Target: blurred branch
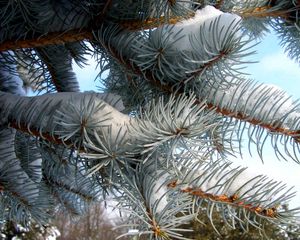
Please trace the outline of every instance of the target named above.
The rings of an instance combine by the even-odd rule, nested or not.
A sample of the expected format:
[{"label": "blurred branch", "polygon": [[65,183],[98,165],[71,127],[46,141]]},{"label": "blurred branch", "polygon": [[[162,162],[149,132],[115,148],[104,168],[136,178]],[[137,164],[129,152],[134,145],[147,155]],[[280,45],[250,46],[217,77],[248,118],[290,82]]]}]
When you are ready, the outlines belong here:
[{"label": "blurred branch", "polygon": [[215,8],[220,9],[222,6],[224,2],[224,0],[217,0],[215,5],[214,6]]},{"label": "blurred branch", "polygon": [[150,29],[156,28],[163,25],[168,24],[175,24],[185,19],[187,19],[195,16],[194,12],[192,12],[186,16],[182,17],[183,16],[177,16],[169,17],[167,20],[164,16],[156,18],[148,18],[145,20],[131,20],[123,21],[120,25],[125,28],[131,31],[145,30]]},{"label": "blurred branch", "polygon": [[286,19],[288,19],[291,11],[287,10],[272,10],[272,7],[270,6],[265,6],[263,7],[257,7],[255,8],[238,11],[234,11],[231,13],[234,13],[242,17],[243,18],[247,18],[251,17],[258,18],[264,18],[269,17],[276,18],[280,17]]},{"label": "blurred branch", "polygon": [[91,195],[86,194],[79,190],[77,190],[74,188],[62,182],[59,182],[49,177],[45,175],[47,174],[43,174],[43,178],[48,185],[55,185],[57,187],[63,188],[65,190],[72,193],[77,195],[86,200],[90,202],[90,201],[95,200],[93,196]]}]

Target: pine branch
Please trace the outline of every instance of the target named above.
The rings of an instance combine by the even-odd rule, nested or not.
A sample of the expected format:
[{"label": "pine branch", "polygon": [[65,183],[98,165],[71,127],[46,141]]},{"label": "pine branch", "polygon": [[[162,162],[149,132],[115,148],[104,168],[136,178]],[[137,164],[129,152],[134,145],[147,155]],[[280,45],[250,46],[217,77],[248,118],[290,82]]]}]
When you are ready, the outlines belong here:
[{"label": "pine branch", "polygon": [[[225,11],[238,15],[245,19],[246,18],[264,19],[271,18],[282,19],[288,22],[295,22],[295,16],[299,10],[300,6],[300,3],[295,1],[293,2],[284,1],[280,2],[270,0],[266,3],[262,1],[261,4],[258,0],[256,4],[249,1],[248,6],[246,2],[241,8],[241,6],[237,8],[231,9],[225,9]],[[218,0],[214,5],[217,9],[221,9],[224,3],[224,0]]]},{"label": "pine branch", "polygon": [[215,4],[214,5],[215,8],[220,9],[221,9],[222,5],[224,4],[224,0],[217,0]]},{"label": "pine branch", "polygon": [[[155,77],[151,70],[145,70],[143,71],[133,62],[120,55],[120,53],[112,46],[108,44],[104,41],[100,41],[102,46],[113,58],[117,62],[125,67],[128,71],[143,77],[150,83],[157,88],[162,91],[166,93],[171,94],[180,95],[185,93],[184,84],[176,88],[168,83],[162,84],[160,80]],[[264,123],[259,119],[252,118],[244,113],[233,111],[229,109],[221,108],[208,101],[206,105],[207,109],[215,111],[220,114],[224,116],[231,117],[251,124],[262,128],[274,133],[280,133],[280,134],[292,137],[296,142],[300,143],[300,130],[291,130],[282,126],[278,125],[274,126],[273,124]],[[209,67],[222,58],[228,54],[224,52],[220,54],[220,55],[204,64],[199,70],[192,74],[192,77],[200,74]],[[198,98],[196,101],[197,104],[201,103],[207,99]],[[179,83],[184,83],[187,79],[182,79]]]},{"label": "pine branch", "polygon": [[[94,30],[99,28],[103,21],[112,1],[106,1],[106,2],[102,12],[97,18],[93,19],[89,27],[78,29],[74,29],[69,31],[53,32],[37,36],[33,38],[6,40],[0,44],[0,51],[14,50],[22,48],[35,48],[50,45],[61,44],[71,42],[76,42],[84,40],[94,40],[93,33]],[[134,31],[157,28],[158,27],[165,24],[175,24],[185,19],[191,18],[194,16],[194,12],[190,11],[189,13],[182,16],[160,17],[150,17],[144,20],[123,20],[120,24],[123,28]],[[276,18],[280,17],[288,21],[291,17],[291,15],[299,6],[297,5],[294,9],[282,10],[272,9],[273,6],[265,6],[231,11],[233,13],[239,15],[244,18],[254,17],[257,18],[264,18],[269,17]],[[214,6],[219,9],[222,5],[223,1],[219,0]]]},{"label": "pine branch", "polygon": [[69,52],[64,45],[59,45],[53,46],[42,47],[36,50],[40,56],[47,68],[51,76],[51,83],[55,85],[57,92],[78,92],[80,91],[78,82],[77,81],[76,76],[72,69],[72,60]]},{"label": "pine branch", "polygon": [[104,2],[101,10],[97,9],[96,17],[92,16],[89,24],[85,27],[75,29],[46,33],[37,34],[33,37],[26,37],[23,39],[10,39],[0,43],[0,51],[13,50],[24,48],[32,48],[41,47],[49,45],[61,44],[80,41],[85,40],[93,40],[93,31],[99,28],[103,22],[107,14],[110,9],[112,4],[112,0],[109,0]]},{"label": "pine branch", "polygon": [[77,215],[79,215],[78,209],[76,209],[76,207],[72,205],[72,203],[66,200],[61,197],[59,192],[54,188],[52,184],[49,183],[51,182],[46,181],[42,182],[50,189],[51,197],[52,197],[60,204],[61,204],[66,208],[68,212],[76,216]]},{"label": "pine branch", "polygon": [[232,13],[236,14],[242,17],[243,18],[269,18],[267,17],[274,18],[282,18],[288,20],[290,17],[291,10],[274,10],[273,11],[272,6],[266,6],[262,7],[257,7],[252,9],[248,9],[237,11],[233,11]]},{"label": "pine branch", "polygon": [[[10,129],[3,129],[0,132],[1,143],[0,145],[1,167],[0,178],[2,195],[1,200],[0,213],[2,220],[7,218],[16,220],[22,222],[26,225],[31,217],[35,218],[39,222],[46,222],[46,219],[50,216],[45,212],[51,207],[48,201],[48,198],[42,199],[43,189],[38,183],[31,180],[22,167],[22,165],[16,154],[15,143],[15,131]],[[19,206],[17,207],[11,207],[13,206]]]},{"label": "pine branch", "polygon": [[[150,235],[149,239],[182,239],[189,240],[179,233],[181,232],[191,231],[180,228],[184,224],[188,224],[196,215],[189,212],[191,206],[190,197],[186,194],[181,194],[179,195],[170,189],[167,194],[160,195],[162,194],[160,189],[163,188],[160,183],[156,184],[158,179],[164,178],[160,171],[158,171],[154,174],[149,174],[136,171],[137,172],[130,174],[134,176],[126,176],[123,183],[120,187],[124,193],[118,200],[120,203],[120,208],[121,212],[124,211],[130,213],[126,219],[127,224],[119,227],[127,227],[132,225],[133,228],[138,230],[136,234],[143,235]],[[129,234],[125,234],[118,237],[125,236]]]},{"label": "pine branch", "polygon": [[[39,137],[51,143],[60,145],[64,145],[68,147],[69,148],[75,148],[75,146],[71,141],[71,140],[64,141],[57,135],[52,134],[48,132],[43,131],[43,132],[38,129],[31,126],[30,128],[28,125],[20,123],[18,123],[15,121],[10,121],[9,126],[9,127],[17,130],[30,135],[32,136]],[[85,150],[82,147],[81,151]]]},{"label": "pine branch", "polygon": [[[32,37],[23,39],[11,39],[0,43],[0,51],[15,50],[23,48],[31,48],[44,47],[42,46],[61,44],[81,41],[84,40],[94,40],[93,32],[101,26],[106,15],[112,4],[112,0],[108,0],[105,4],[101,13],[95,18],[91,22],[89,26],[85,28],[75,29],[69,31],[53,32]],[[145,20],[124,20],[120,22],[120,26],[122,26],[126,29],[133,31],[137,31],[147,29],[152,29],[167,23],[174,24],[184,19],[190,18],[194,16],[194,14],[191,10],[188,14],[183,16],[165,17],[166,16],[149,18]]]},{"label": "pine branch", "polygon": [[146,215],[149,220],[151,227],[152,225],[151,229],[156,238],[159,237],[163,237],[165,234],[165,232],[161,230],[160,226],[157,223],[155,219],[155,217],[151,210],[151,206],[149,206],[149,203],[145,200],[147,199],[144,194],[144,190],[142,189],[140,192],[142,197],[143,203],[145,207]]},{"label": "pine branch", "polygon": [[39,182],[41,178],[41,172],[42,172],[41,168],[42,162],[41,155],[37,146],[38,142],[36,138],[30,136],[19,131],[16,131],[14,143],[15,143],[15,150],[16,156],[19,160],[20,161],[20,165],[23,170],[33,182]]},{"label": "pine branch", "polygon": [[191,18],[194,17],[194,12],[191,12],[191,13],[185,16],[175,16],[167,18],[163,16],[161,17],[157,17],[149,18],[145,20],[130,20],[124,21],[119,25],[121,26],[125,29],[127,29],[131,31],[138,31],[142,30],[153,29],[162,26],[166,24],[175,24],[185,19]]},{"label": "pine branch", "polygon": [[[231,163],[224,163],[217,161],[212,164],[208,161],[207,163],[194,161],[186,163],[180,157],[178,163],[183,162],[180,176],[174,176],[165,181],[164,186],[180,193],[189,195],[194,203],[192,207],[196,212],[204,206],[207,210],[207,215],[213,225],[212,211],[217,211],[232,228],[235,228],[235,224],[239,223],[241,227],[246,230],[250,224],[259,230],[263,229],[265,222],[263,220],[284,225],[297,224],[297,214],[299,214],[299,209],[295,209],[288,211],[283,207],[296,193],[291,191],[292,188],[287,189],[285,184],[271,179],[263,175],[259,175],[244,168],[236,167],[232,168]],[[249,221],[243,221],[244,217]]]},{"label": "pine branch", "polygon": [[70,42],[75,42],[85,40],[91,40],[93,39],[93,35],[91,30],[87,29],[75,29],[70,31],[56,32],[52,32],[45,35],[36,36],[35,38],[28,38],[20,40],[21,39],[9,40],[5,41],[0,44],[0,51],[15,50],[23,48],[33,48],[45,46],[50,45],[62,44]]},{"label": "pine branch", "polygon": [[174,235],[182,230],[180,226],[186,222],[194,218],[196,213],[205,206],[207,210],[207,216],[215,230],[218,232],[213,222],[213,212],[216,211],[222,216],[225,223],[233,229],[239,224],[246,233],[249,226],[251,225],[263,233],[265,224],[268,222],[285,225],[296,224],[297,219],[298,209],[288,210],[284,209],[284,205],[295,193],[290,192],[291,189],[286,190],[286,186],[279,182],[268,179],[266,176],[252,174],[245,172],[246,168],[231,168],[230,163],[222,163],[218,161],[213,164],[209,163],[199,162],[195,159],[188,158],[186,162],[184,157],[178,157],[178,160],[173,163],[179,167],[180,174],[175,176],[174,168],[166,165],[161,161],[164,156],[159,154],[158,159],[159,163],[153,161],[147,166],[141,166],[140,173],[136,173],[135,177],[130,175],[125,177],[125,182],[121,185],[124,195],[117,200],[122,202],[120,209],[130,213],[128,218],[126,227],[133,225],[133,228],[138,230],[136,234],[150,234],[159,239],[185,239],[180,234]]},{"label": "pine branch", "polygon": [[[288,136],[292,137],[296,142],[300,143],[300,138],[299,133],[300,135],[300,130],[291,130],[282,126],[271,124],[262,123],[262,121],[258,119],[254,119],[240,112],[237,112],[222,108],[216,106],[211,103],[207,103],[207,108],[213,110],[214,110],[218,113],[222,114],[224,116],[232,117],[237,119],[243,121],[247,122],[253,125],[261,127],[273,133],[277,133]],[[202,102],[199,100],[197,100],[197,102]]]},{"label": "pine branch", "polygon": [[96,29],[100,28],[101,24],[102,26],[103,21],[105,18],[108,12],[111,7],[113,0],[106,0],[105,3],[105,4],[102,9],[102,11],[97,17],[93,19],[90,25],[91,30],[92,29]]},{"label": "pine branch", "polygon": [[[77,215],[80,200],[92,200],[89,182],[80,182],[73,187],[72,177],[81,178],[72,174],[79,169],[70,164],[78,160],[85,171],[98,177],[101,187],[113,186],[122,193],[118,196],[121,206],[127,207],[133,214],[127,218],[141,229],[140,234],[150,234],[151,238],[166,239],[185,239],[179,232],[184,230],[179,227],[193,218],[202,200],[207,203],[211,221],[214,208],[222,211],[225,222],[229,219],[234,227],[235,221],[247,228],[251,223],[259,229],[263,227],[262,221],[266,220],[288,223],[295,211],[281,211],[279,204],[286,202],[295,194],[288,191],[281,193],[286,186],[263,176],[254,176],[249,180],[243,176],[238,177],[243,170],[235,169],[226,170],[227,165],[214,160],[214,147],[221,151],[226,148],[227,135],[242,134],[246,127],[236,128],[237,124],[253,125],[257,132],[256,137],[260,140],[264,129],[285,140],[285,145],[289,141],[296,146],[300,141],[300,123],[292,113],[296,113],[295,108],[289,107],[283,115],[278,109],[285,104],[275,100],[274,112],[260,107],[271,99],[267,88],[255,99],[256,88],[249,84],[239,92],[241,84],[225,98],[221,89],[222,82],[240,73],[236,63],[242,64],[241,58],[251,53],[239,50],[246,44],[241,35],[234,33],[240,31],[238,16],[224,15],[233,19],[222,22],[222,13],[210,7],[205,10],[209,14],[221,14],[213,20],[207,20],[210,16],[200,14],[191,22],[201,20],[191,28],[184,22],[185,29],[181,29],[180,24],[172,27],[168,26],[151,31],[138,32],[138,30],[155,28],[168,23],[174,24],[186,17],[193,16],[180,11],[174,14],[179,8],[192,7],[184,2],[173,0],[165,2],[157,1],[155,6],[139,6],[139,2],[131,1],[133,6],[126,7],[127,2],[110,0],[103,3],[103,10],[89,27],[75,30],[51,33],[33,38],[0,44],[0,51],[10,47],[14,49],[26,47],[33,48],[74,42],[85,39],[96,40],[96,30],[100,36],[98,40],[104,49],[102,59],[106,60],[105,70],[113,70],[113,66],[118,66],[115,78],[126,76],[131,85],[134,80],[131,76],[145,81],[161,91],[166,93],[168,103],[162,98],[147,105],[140,103],[144,108],[132,118],[122,113],[96,94],[86,93],[63,93],[30,98],[23,98],[0,92],[0,125],[4,127],[8,126],[45,140],[38,145],[41,156],[43,176],[41,184],[34,182],[36,199],[50,195],[39,190],[41,186],[50,191],[55,198]],[[58,91],[68,91],[72,81],[67,81],[66,88],[59,82],[65,80],[58,76],[55,66],[61,67],[59,60],[52,64],[51,58],[43,51],[40,59],[46,62],[53,81]],[[278,16],[276,10],[257,6],[252,12],[239,12],[246,18],[253,16],[266,18],[270,11],[276,17],[290,18],[285,16]],[[19,185],[11,191],[12,198],[18,198],[23,205],[22,196],[27,197],[29,191],[20,191],[23,186]],[[114,11],[122,13],[125,20],[119,28],[122,17],[112,12],[107,18],[106,14],[112,5],[119,7]],[[212,161],[202,169],[193,162],[205,162],[209,157]],[[77,156],[66,148],[76,149]],[[148,102],[152,95],[145,94],[145,98]],[[69,60],[69,52],[61,58]],[[80,56],[80,52],[73,51],[73,56]],[[221,7],[223,1],[213,1]],[[15,190],[21,192],[20,196],[14,195]],[[252,105],[246,106],[251,100],[256,100]],[[1,180],[0,188],[7,187]],[[66,19],[72,19],[72,15],[66,14]],[[47,152],[48,143],[54,143]],[[228,89],[236,83],[229,82]],[[211,81],[217,88],[210,88]],[[195,90],[197,97],[188,90]],[[275,138],[274,148],[276,152],[277,142]],[[130,9],[138,9],[131,14]],[[260,141],[255,141],[259,149]],[[108,21],[102,24],[106,16]],[[7,151],[3,143],[3,152]],[[64,65],[62,70],[69,70]],[[117,23],[111,28],[112,22]],[[228,60],[223,64],[222,59]],[[148,1],[141,1],[147,5]],[[254,95],[254,99],[247,96]],[[231,148],[233,155],[235,149]]]},{"label": "pine branch", "polygon": [[[106,42],[104,39],[99,38],[97,39],[101,45],[114,60],[118,63],[125,67],[129,72],[140,76],[145,78],[149,82],[160,90],[167,92],[170,94],[174,92],[171,86],[166,84],[162,84],[160,80],[156,78],[152,72],[152,71],[148,70],[142,71],[140,67],[136,65],[136,64],[120,54],[118,50]],[[130,80],[130,79],[131,78],[127,79]]]},{"label": "pine branch", "polygon": [[69,192],[79,196],[80,197],[89,202],[93,200],[95,200],[93,196],[88,194],[86,194],[83,192],[74,188],[75,187],[70,187],[70,186],[62,182],[59,182],[43,173],[43,179],[46,183],[47,181],[47,185],[51,185],[56,187],[61,188]]},{"label": "pine branch", "polygon": [[[256,206],[252,204],[247,203],[243,200],[239,200],[239,196],[236,194],[229,196],[225,194],[218,195],[216,194],[208,193],[196,187],[186,187],[180,189],[181,192],[190,194],[192,196],[198,197],[202,199],[207,199],[211,201],[222,203],[224,203],[232,205],[232,206],[242,208],[259,215],[271,218],[276,218],[277,216],[277,210],[278,206],[276,205],[273,207],[269,207],[265,208],[258,205]],[[170,188],[175,188],[177,185],[177,180],[175,180],[166,185]]]},{"label": "pine branch", "polygon": [[[1,92],[0,96],[1,100],[4,105],[0,112],[3,121],[1,124],[6,125],[33,136],[39,137],[55,144],[63,145],[69,148],[74,148],[80,151],[85,151],[83,144],[82,146],[83,141],[96,133],[103,135],[110,135],[106,137],[119,136],[121,127],[129,124],[130,119],[129,116],[125,115],[118,111],[121,107],[116,97],[112,95],[92,93],[64,93],[48,94],[31,98],[27,97],[20,97]],[[111,117],[112,113],[115,118]],[[111,130],[107,130],[111,127]]]}]

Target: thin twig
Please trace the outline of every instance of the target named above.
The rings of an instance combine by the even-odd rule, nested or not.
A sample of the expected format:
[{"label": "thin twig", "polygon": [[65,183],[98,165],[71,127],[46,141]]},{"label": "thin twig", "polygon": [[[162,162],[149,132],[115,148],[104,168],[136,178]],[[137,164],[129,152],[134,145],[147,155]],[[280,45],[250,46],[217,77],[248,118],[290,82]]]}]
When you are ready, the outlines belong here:
[{"label": "thin twig", "polygon": [[[255,206],[251,204],[246,203],[244,200],[240,199],[238,195],[236,194],[229,196],[225,194],[219,195],[205,192],[199,188],[191,187],[187,187],[180,190],[181,192],[190,194],[190,195],[202,198],[203,199],[207,199],[216,202],[226,203],[236,207],[244,208],[245,209],[256,214],[257,214],[271,218],[276,218],[277,216],[277,210],[278,206],[265,208],[259,205]],[[177,182],[176,180],[171,182],[167,185],[169,188],[173,188],[177,187]]]},{"label": "thin twig", "polygon": [[30,128],[24,124],[17,123],[16,121],[12,121],[10,122],[9,123],[9,127],[13,128],[24,133],[26,133],[32,136],[38,137],[54,144],[63,145],[67,147],[68,148],[74,148],[78,149],[80,152],[84,152],[85,150],[82,146],[79,150],[78,148],[72,141],[68,140],[65,141],[60,138],[60,137],[53,134],[47,132],[43,132],[38,129],[31,127]]},{"label": "thin twig", "polygon": [[69,186],[62,182],[59,182],[47,176],[45,175],[47,174],[43,174],[43,179],[49,183],[49,185],[55,185],[64,189],[69,192],[73,193],[88,201],[90,201],[94,199],[94,197],[90,195],[84,193]]},{"label": "thin twig", "polygon": [[120,24],[122,27],[131,31],[139,31],[143,29],[144,30],[156,28],[163,25],[168,24],[174,25],[175,24],[179,22],[188,18],[194,17],[195,13],[193,12],[191,12],[191,13],[185,16],[177,16],[171,17],[167,19],[164,17],[152,18],[148,18],[145,20],[130,20],[124,21],[121,23]]},{"label": "thin twig", "polygon": [[215,8],[220,9],[222,6],[224,2],[224,0],[217,0],[215,5],[214,6]]}]

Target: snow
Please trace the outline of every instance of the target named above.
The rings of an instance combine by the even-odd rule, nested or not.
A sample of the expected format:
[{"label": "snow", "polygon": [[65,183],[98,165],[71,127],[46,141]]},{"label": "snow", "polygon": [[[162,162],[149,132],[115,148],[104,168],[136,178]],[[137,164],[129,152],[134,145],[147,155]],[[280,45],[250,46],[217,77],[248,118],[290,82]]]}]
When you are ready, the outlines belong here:
[{"label": "snow", "polygon": [[[225,195],[229,197],[236,194],[243,199],[250,202],[255,201],[261,202],[265,206],[281,196],[281,192],[275,192],[281,186],[279,182],[273,182],[274,189],[269,192],[263,192],[270,188],[266,185],[271,180],[266,177],[253,168],[240,168],[236,169],[229,167],[225,170],[221,167],[215,172],[216,168],[210,171],[207,171],[206,165],[205,165],[190,171],[185,179],[185,183],[181,187],[182,191],[183,190],[189,187],[200,189],[204,192],[218,196]],[[258,194],[258,192],[262,193],[264,194]]]},{"label": "snow", "polygon": [[[168,203],[168,198],[166,193],[168,190],[166,185],[166,181],[168,177],[168,174],[162,174],[163,171],[157,171],[156,175],[157,179],[155,180],[154,181],[154,185],[152,189],[149,202],[152,207],[156,205],[156,212],[158,213],[162,212]],[[152,177],[149,176],[148,179],[149,181],[153,181]]]},{"label": "snow", "polygon": [[139,230],[137,229],[129,229],[128,231],[128,235],[137,235],[139,232]]},{"label": "snow", "polygon": [[[171,31],[169,41],[173,42],[173,47],[180,51],[194,51],[190,40],[191,36],[195,36],[196,38],[203,34],[204,30],[206,36],[209,33],[210,38],[214,34],[210,25],[219,18],[218,23],[214,32],[222,32],[220,36],[222,40],[225,37],[226,29],[231,28],[233,32],[235,30],[232,25],[233,22],[237,24],[241,18],[234,14],[225,13],[209,5],[195,12],[195,16],[177,23],[171,26]],[[164,27],[159,27],[153,35],[157,34],[160,38],[164,31]],[[207,39],[209,44],[213,39]]]},{"label": "snow", "polygon": [[[80,110],[84,108],[90,118],[88,121],[95,123],[100,123],[94,129],[101,132],[103,127],[111,126],[111,133],[112,138],[116,138],[120,128],[130,123],[130,117],[127,115],[122,113],[112,106],[105,102],[106,97],[109,101],[115,101],[117,96],[107,96],[107,94],[100,94],[92,92],[87,92],[85,93],[64,93],[46,94],[41,96],[31,97],[21,97],[5,93],[1,93],[0,96],[1,102],[8,108],[5,111],[0,113],[1,117],[1,121],[5,122],[8,117],[11,117],[11,119],[22,120],[21,122],[28,122],[28,119],[24,119],[27,115],[27,110],[31,104],[35,104],[35,111],[31,117],[31,124],[40,124],[36,128],[51,132],[56,128],[57,122],[54,116],[58,113],[65,114],[75,121],[74,125],[78,119],[77,124],[80,124],[80,114],[84,114]],[[39,117],[40,114],[44,114],[43,121],[35,121],[34,119]],[[116,106],[116,107],[123,110],[123,105],[120,101]],[[14,105],[19,102],[18,109],[13,109]],[[102,105],[104,106],[100,108],[95,107],[93,112],[93,106]],[[72,108],[75,112],[70,111],[70,105]],[[45,107],[44,104],[48,104],[46,109]]]},{"label": "snow", "polygon": [[51,228],[47,228],[47,231],[49,235],[46,237],[46,240],[56,240],[58,236],[59,238],[61,235],[59,231],[56,227],[52,226]]},{"label": "snow", "polygon": [[202,25],[205,23],[207,24],[217,17],[223,14],[222,13],[221,11],[216,9],[212,6],[206,6],[206,7],[200,10],[196,11],[195,16],[186,20],[185,20],[174,25],[172,29],[173,36],[177,36],[175,35],[179,33],[181,38],[179,41],[175,42],[174,47],[181,51],[184,50],[192,50],[191,44],[189,38],[191,34],[195,35],[199,35],[200,27]]},{"label": "snow", "polygon": [[220,106],[223,108],[241,112],[248,114],[252,117],[258,119],[263,119],[264,122],[273,122],[279,120],[284,121],[284,117],[288,113],[295,108],[295,105],[291,98],[281,89],[275,85],[269,84],[252,85],[247,86],[247,83],[243,83],[240,85],[233,85],[227,89],[222,89],[214,90],[210,91],[209,100]]}]

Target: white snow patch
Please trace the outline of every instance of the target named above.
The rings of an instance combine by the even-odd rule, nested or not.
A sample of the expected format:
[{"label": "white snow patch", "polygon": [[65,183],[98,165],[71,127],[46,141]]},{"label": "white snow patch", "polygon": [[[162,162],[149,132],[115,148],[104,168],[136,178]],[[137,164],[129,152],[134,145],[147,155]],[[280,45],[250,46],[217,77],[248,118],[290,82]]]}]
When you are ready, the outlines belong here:
[{"label": "white snow patch", "polygon": [[[166,181],[168,177],[168,174],[165,174],[161,175],[162,171],[157,171],[157,175],[155,176],[159,176],[157,180],[156,179],[154,185],[150,198],[150,206],[152,206],[152,207],[156,205],[156,212],[161,212],[165,208],[168,203],[168,198],[166,193],[168,190],[166,185]],[[153,181],[152,178],[153,177],[148,177],[149,179],[149,181]]]},{"label": "white snow patch", "polygon": [[[241,18],[234,14],[224,13],[217,9],[212,6],[207,6],[200,10],[197,10],[194,17],[183,21],[179,22],[172,26],[171,34],[169,40],[170,42],[174,42],[173,47],[180,51],[194,51],[190,41],[190,37],[193,36],[197,37],[197,36],[201,35],[203,31],[207,32],[211,32],[211,24],[216,18],[220,17],[216,32],[222,32],[221,36],[222,40],[225,36],[226,30],[231,27],[233,22],[238,23]],[[160,36],[164,32],[163,27],[159,27],[154,34],[158,34]],[[210,42],[214,39],[206,39]],[[201,29],[200,27],[204,27]],[[234,31],[234,27],[232,30]],[[207,35],[209,36],[213,34]],[[176,41],[176,39],[180,39]]]},{"label": "white snow patch", "polygon": [[262,196],[257,194],[257,191],[263,192],[265,190],[262,186],[270,180],[267,178],[263,178],[263,175],[258,173],[255,169],[250,169],[248,168],[241,172],[227,170],[225,171],[216,173],[214,176],[210,176],[211,171],[207,172],[207,169],[201,167],[200,168],[190,172],[184,182],[193,182],[191,185],[183,184],[181,189],[186,189],[187,187],[198,188],[203,192],[219,196],[224,194],[228,196],[232,196],[236,194],[243,199],[252,201],[257,200],[265,204],[271,203],[275,199],[280,196],[280,193],[274,194],[274,192],[267,193]]},{"label": "white snow patch", "polygon": [[251,87],[247,89],[244,89],[244,84],[239,85],[233,85],[227,89],[223,89],[215,91],[211,91],[209,98],[216,103],[222,107],[229,109],[236,109],[245,113],[251,113],[251,117],[260,119],[264,118],[265,121],[275,121],[281,119],[295,107],[294,103],[290,97],[280,88],[272,84],[262,84]]}]

